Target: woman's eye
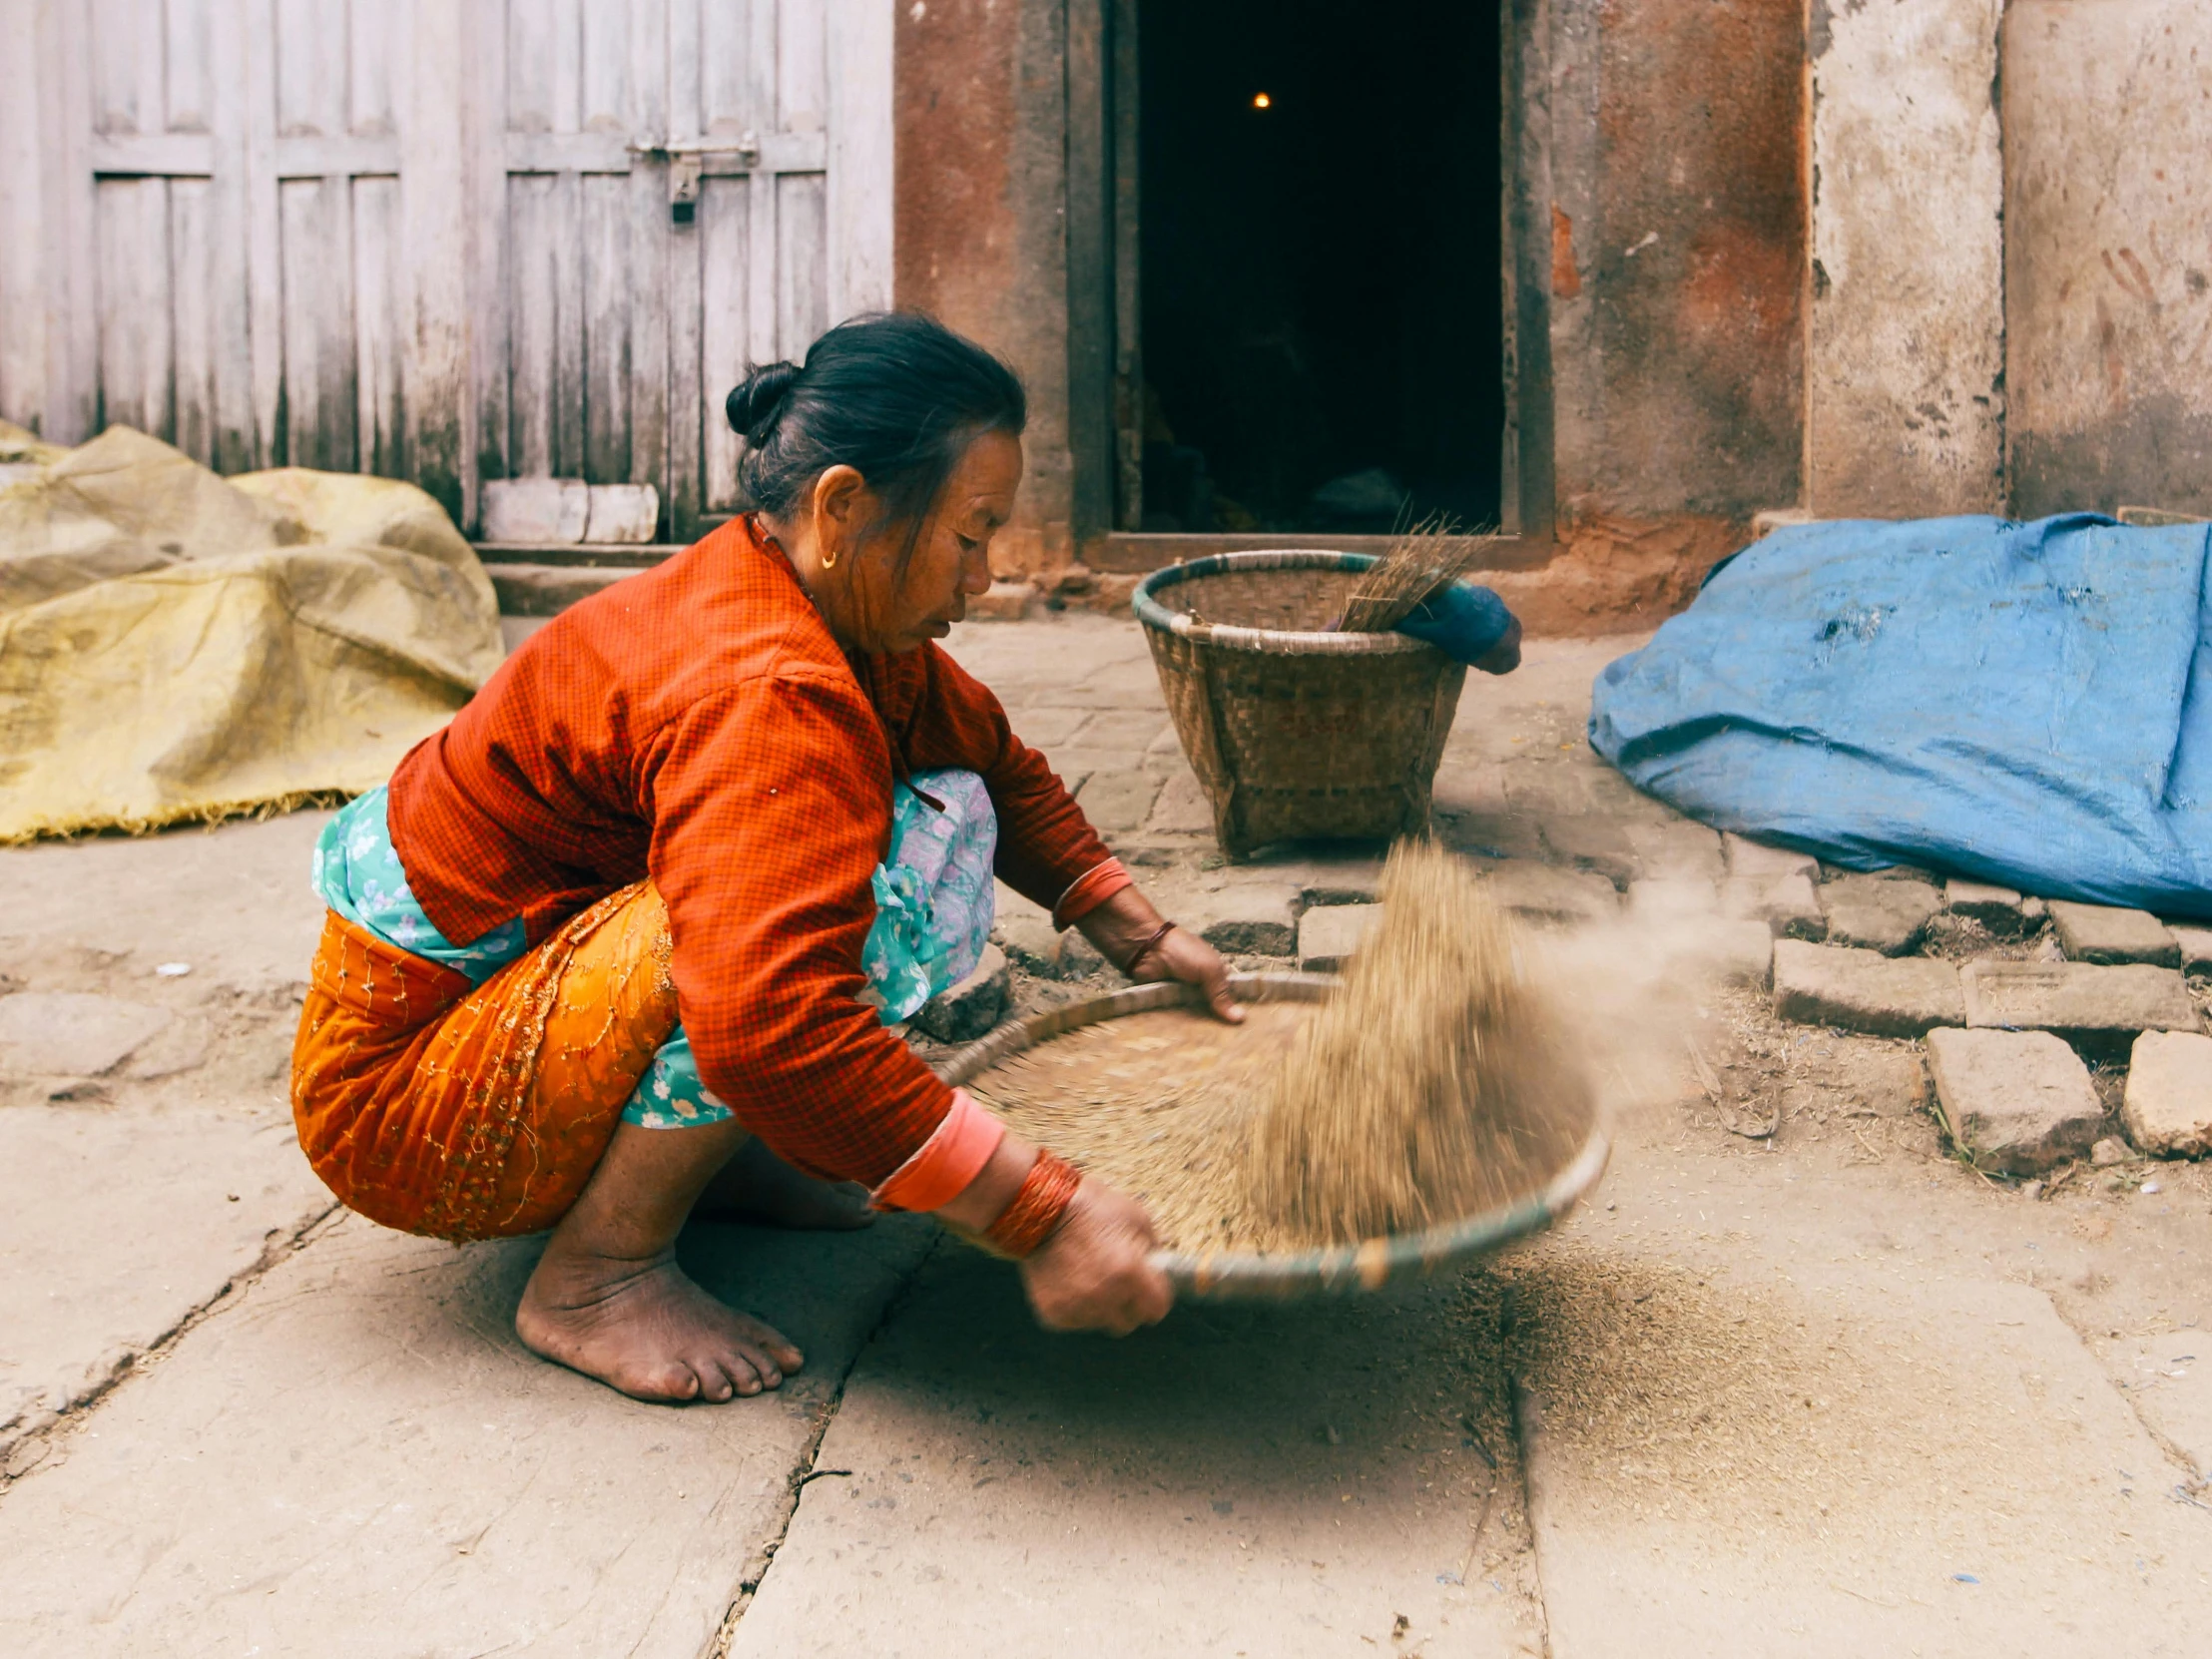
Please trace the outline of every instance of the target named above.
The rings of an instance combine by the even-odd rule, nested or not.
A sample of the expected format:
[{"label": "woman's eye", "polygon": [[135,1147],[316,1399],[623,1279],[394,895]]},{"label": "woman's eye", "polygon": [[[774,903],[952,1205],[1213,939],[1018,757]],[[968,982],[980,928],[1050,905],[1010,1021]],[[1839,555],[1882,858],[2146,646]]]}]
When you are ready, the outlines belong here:
[{"label": "woman's eye", "polygon": [[971,552],[979,549],[982,544],[979,539],[970,537],[955,531],[955,537],[963,551]]}]

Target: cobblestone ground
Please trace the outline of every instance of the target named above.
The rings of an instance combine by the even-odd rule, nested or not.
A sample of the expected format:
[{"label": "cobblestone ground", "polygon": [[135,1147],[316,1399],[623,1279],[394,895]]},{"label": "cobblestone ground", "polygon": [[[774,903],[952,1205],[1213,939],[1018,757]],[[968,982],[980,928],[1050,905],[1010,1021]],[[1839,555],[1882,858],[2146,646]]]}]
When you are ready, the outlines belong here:
[{"label": "cobblestone ground", "polygon": [[[1007,1270],[903,1221],[832,1240],[703,1226],[684,1245],[695,1272],[799,1338],[811,1367],[780,1394],[718,1407],[645,1407],[528,1357],[507,1324],[531,1243],[453,1251],[334,1214],[291,1145],[280,1079],[318,914],[302,873],[319,815],[183,834],[0,851],[0,1650],[13,1654],[943,1654],[1104,1641],[1135,1654],[2195,1654],[2212,1614],[2211,1190],[2195,1163],[2140,1158],[2127,1143],[2130,1032],[2072,1029],[2051,1063],[2082,1068],[2054,1161],[2018,1170],[1949,1142],[1916,1023],[1865,974],[1979,977],[1975,956],[2074,974],[2057,922],[1960,891],[1870,892],[1722,839],[1629,790],[1582,742],[1590,676],[1633,640],[1534,645],[1516,676],[1470,680],[1436,786],[1439,831],[1487,867],[1570,992],[1617,1117],[1614,1166],[1595,1199],[1551,1236],[1473,1271],[1382,1297],[1279,1307],[1194,1305],[1121,1345],[1037,1333]],[[1295,960],[1304,917],[1372,894],[1373,854],[1287,849],[1242,866],[1222,861],[1135,626],[1068,617],[964,628],[952,649],[999,693],[1165,907],[1260,966]],[[1018,902],[1001,913],[1016,1013],[1115,982]],[[1776,931],[1818,956],[1806,1021],[1779,1018],[1769,978]],[[2066,935],[2159,954],[2160,938],[2090,916]],[[2191,1050],[2159,1047],[2162,1110],[2185,1109]],[[2202,980],[2170,1022],[2200,1039]]]}]

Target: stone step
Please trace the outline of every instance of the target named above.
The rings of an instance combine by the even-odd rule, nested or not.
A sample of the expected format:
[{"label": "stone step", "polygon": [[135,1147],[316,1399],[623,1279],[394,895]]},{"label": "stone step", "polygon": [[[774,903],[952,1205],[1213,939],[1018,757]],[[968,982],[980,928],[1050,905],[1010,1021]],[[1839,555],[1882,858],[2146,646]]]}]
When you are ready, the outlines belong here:
[{"label": "stone step", "polygon": [[518,563],[486,565],[503,615],[519,617],[550,617],[638,572],[633,568]]}]

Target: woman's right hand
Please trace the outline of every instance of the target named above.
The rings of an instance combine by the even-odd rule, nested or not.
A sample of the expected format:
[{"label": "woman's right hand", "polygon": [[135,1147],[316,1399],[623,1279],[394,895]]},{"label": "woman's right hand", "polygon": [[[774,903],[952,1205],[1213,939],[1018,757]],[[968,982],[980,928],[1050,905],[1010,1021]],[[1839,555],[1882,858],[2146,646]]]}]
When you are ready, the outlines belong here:
[{"label": "woman's right hand", "polygon": [[1020,1263],[1020,1272],[1033,1310],[1044,1328],[1064,1331],[1101,1330],[1118,1338],[1164,1318],[1174,1303],[1170,1280],[1149,1260],[1159,1243],[1149,1215],[1138,1202],[1096,1180],[1086,1179],[1077,1188],[1058,1227],[1036,1251]]}]

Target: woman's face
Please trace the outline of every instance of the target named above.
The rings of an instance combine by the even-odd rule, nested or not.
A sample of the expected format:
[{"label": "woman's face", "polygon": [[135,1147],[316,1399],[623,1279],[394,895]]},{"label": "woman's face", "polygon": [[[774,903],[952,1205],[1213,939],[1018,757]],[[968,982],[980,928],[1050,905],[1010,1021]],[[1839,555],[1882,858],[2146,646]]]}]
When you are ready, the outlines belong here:
[{"label": "woman's face", "polygon": [[838,641],[849,649],[872,653],[902,653],[944,636],[964,617],[966,595],[983,593],[991,583],[988,554],[991,537],[1009,519],[1024,468],[1020,439],[1004,432],[987,432],[974,439],[954,466],[900,568],[908,525],[893,524],[860,536],[856,546],[838,547],[858,525],[871,525],[876,515],[872,494],[862,484],[848,497],[831,482],[837,472],[859,483],[849,468],[831,469],[817,486],[815,536],[817,558],[851,559],[846,573],[829,563],[809,585]]}]

